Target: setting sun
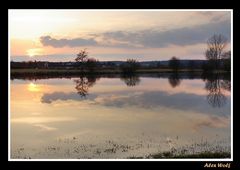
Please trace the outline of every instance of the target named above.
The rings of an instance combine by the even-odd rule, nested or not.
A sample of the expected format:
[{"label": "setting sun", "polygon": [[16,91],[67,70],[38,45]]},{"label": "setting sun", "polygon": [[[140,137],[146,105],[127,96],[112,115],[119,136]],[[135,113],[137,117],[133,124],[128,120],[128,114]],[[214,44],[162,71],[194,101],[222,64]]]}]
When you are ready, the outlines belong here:
[{"label": "setting sun", "polygon": [[41,54],[42,50],[43,49],[37,48],[33,48],[35,49],[31,49],[27,50],[27,54],[29,57],[33,57],[37,55],[41,55],[42,53]]}]

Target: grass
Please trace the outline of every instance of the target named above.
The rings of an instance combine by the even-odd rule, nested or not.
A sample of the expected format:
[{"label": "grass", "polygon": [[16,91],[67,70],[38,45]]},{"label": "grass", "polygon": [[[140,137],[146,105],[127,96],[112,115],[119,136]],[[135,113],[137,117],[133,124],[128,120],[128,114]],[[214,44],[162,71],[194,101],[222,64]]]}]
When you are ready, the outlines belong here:
[{"label": "grass", "polygon": [[[10,69],[12,75],[32,74],[38,75],[57,74],[75,75],[84,74],[118,74],[123,72],[119,69],[102,69],[91,71],[87,70],[71,69],[31,69],[26,68],[22,69]],[[168,73],[175,72],[171,69],[165,68],[152,68],[148,69],[139,69],[134,72],[135,73]],[[180,73],[184,72],[195,73],[203,72],[203,70],[201,69],[196,69],[192,70],[188,69],[179,69],[178,72]],[[217,70],[212,73],[225,73],[228,71],[221,70]]]},{"label": "grass", "polygon": [[[123,72],[119,69],[104,69],[92,71],[88,71],[86,70],[82,71],[77,69],[11,69],[11,74],[28,74],[26,73],[32,74],[30,73],[39,74],[46,74],[57,73],[61,74],[62,73],[66,74],[73,73],[82,74],[80,73],[88,74],[92,73],[96,74],[107,73],[121,73]],[[156,73],[169,72],[173,72],[173,70],[171,69],[140,69],[135,71],[137,72],[135,73]],[[187,69],[180,69],[179,72],[202,72],[202,70],[200,69],[191,70]]]},{"label": "grass", "polygon": [[[31,159],[29,158],[35,159],[39,157],[50,158],[54,156],[61,158],[67,158],[65,159],[74,158],[80,159],[87,158],[100,158],[98,159],[107,158],[114,158],[118,159],[116,157],[120,152],[120,155],[124,153],[125,156],[120,158],[119,159],[177,159],[218,159],[231,158],[231,153],[229,147],[226,147],[219,145],[222,142],[214,142],[215,145],[217,143],[216,147],[211,145],[213,144],[206,141],[198,143],[194,143],[191,145],[186,145],[181,147],[175,148],[165,151],[159,151],[155,153],[147,154],[135,155],[133,151],[144,148],[144,146],[136,144],[132,145],[126,144],[122,144],[112,140],[107,140],[104,145],[99,146],[94,144],[80,144],[76,142],[77,138],[73,137],[72,139],[67,138],[63,140],[59,141],[58,145],[50,145],[46,146],[43,150],[39,150],[38,153],[34,153],[29,150],[25,149],[21,147],[13,151],[12,155],[14,159],[21,159],[19,158],[27,159]],[[75,145],[69,145],[73,143]],[[85,156],[84,153],[88,153]],[[88,155],[90,152],[92,155]]]},{"label": "grass", "polygon": [[230,158],[231,156],[232,155],[228,152],[219,152],[221,151],[214,152],[206,151],[198,153],[190,154],[174,154],[173,152],[167,151],[169,152],[165,152],[153,154],[149,155],[148,158],[158,159],[161,158],[170,158],[168,159],[175,158],[183,158],[181,159],[190,158],[207,158],[205,159],[210,158]]}]

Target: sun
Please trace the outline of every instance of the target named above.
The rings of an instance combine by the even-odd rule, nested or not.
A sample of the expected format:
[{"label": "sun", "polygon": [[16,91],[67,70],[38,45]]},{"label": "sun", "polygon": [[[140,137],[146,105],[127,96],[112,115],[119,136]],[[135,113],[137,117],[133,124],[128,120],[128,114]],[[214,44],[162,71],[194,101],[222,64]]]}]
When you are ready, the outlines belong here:
[{"label": "sun", "polygon": [[32,48],[34,49],[29,49],[26,51],[28,56],[31,57],[38,56],[36,55],[41,55],[43,50],[40,48]]}]

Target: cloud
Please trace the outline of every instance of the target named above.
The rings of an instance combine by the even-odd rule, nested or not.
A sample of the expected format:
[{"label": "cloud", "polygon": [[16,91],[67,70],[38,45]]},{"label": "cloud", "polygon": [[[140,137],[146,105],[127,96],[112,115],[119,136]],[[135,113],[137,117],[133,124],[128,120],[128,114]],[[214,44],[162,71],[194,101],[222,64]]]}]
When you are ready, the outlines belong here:
[{"label": "cloud", "polygon": [[135,47],[139,46],[140,47],[159,48],[163,48],[172,45],[182,46],[198,44],[202,43],[206,43],[207,39],[214,34],[222,34],[228,38],[229,39],[230,39],[231,27],[230,20],[224,20],[224,21],[205,24],[192,27],[187,27],[175,29],[168,30],[164,31],[160,31],[156,29],[151,29],[135,32],[120,31],[108,32],[103,33],[102,35],[105,39],[117,41],[121,42],[125,42],[126,47]]},{"label": "cloud", "polygon": [[[220,20],[221,16],[217,15],[212,18],[213,20],[212,22],[194,26],[188,27],[179,28],[167,30],[158,30],[158,28],[155,28],[132,32],[123,30],[115,31],[104,32],[96,34],[91,34],[92,38],[86,39],[81,38],[67,39],[57,39],[50,36],[44,36],[40,37],[40,42],[45,46],[51,46],[57,48],[67,46],[71,47],[86,46],[112,47],[123,48],[141,48],[145,47],[150,48],[162,48],[167,47],[172,45],[179,46],[195,45],[196,44],[206,43],[207,39],[214,34],[222,34],[230,40],[231,30],[231,23],[229,19]],[[207,13],[203,15],[212,15],[211,13]]]},{"label": "cloud", "polygon": [[48,36],[41,36],[40,38],[40,42],[45,46],[51,46],[56,48],[60,48],[66,46],[72,47],[85,46],[89,46],[96,45],[97,43],[94,39],[90,38],[90,39],[77,38],[71,39],[57,39],[50,37],[52,36],[46,35]]}]

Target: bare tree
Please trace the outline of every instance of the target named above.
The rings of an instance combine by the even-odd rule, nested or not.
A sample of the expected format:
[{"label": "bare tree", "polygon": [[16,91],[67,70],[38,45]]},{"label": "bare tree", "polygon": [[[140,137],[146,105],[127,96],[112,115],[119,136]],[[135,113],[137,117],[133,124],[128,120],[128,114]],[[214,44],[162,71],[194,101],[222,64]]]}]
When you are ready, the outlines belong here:
[{"label": "bare tree", "polygon": [[88,53],[85,48],[84,50],[82,50],[78,53],[76,59],[75,57],[75,61],[81,63],[81,68],[83,71],[83,64],[87,61],[88,55]]},{"label": "bare tree", "polygon": [[220,34],[214,34],[213,36],[208,39],[207,44],[208,48],[205,53],[206,58],[212,63],[213,63],[215,69],[218,69],[220,59],[221,59],[223,51],[227,44],[227,38]]},{"label": "bare tree", "polygon": [[136,71],[140,66],[139,62],[137,60],[133,59],[127,59],[127,61],[120,66],[120,67],[122,71],[122,72],[127,73],[132,73],[136,72]]}]

